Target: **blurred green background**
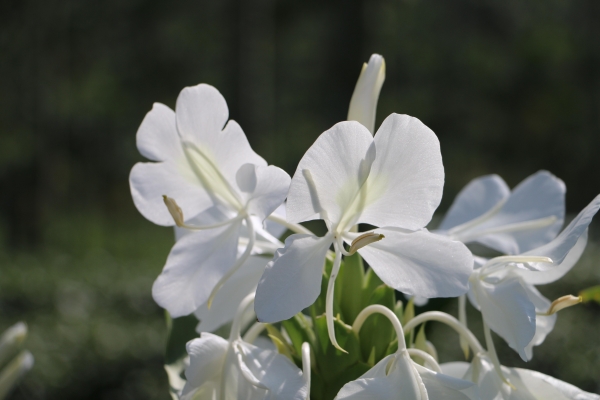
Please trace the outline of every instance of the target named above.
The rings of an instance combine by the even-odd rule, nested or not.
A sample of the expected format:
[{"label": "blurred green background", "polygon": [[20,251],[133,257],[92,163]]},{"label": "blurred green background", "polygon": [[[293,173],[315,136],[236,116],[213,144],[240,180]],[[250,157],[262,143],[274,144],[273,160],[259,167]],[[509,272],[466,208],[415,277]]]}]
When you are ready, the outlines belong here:
[{"label": "blurred green background", "polygon": [[[568,212],[575,213],[600,192],[600,1],[594,0],[544,1],[440,0],[302,0],[182,0],[175,2],[131,0],[78,1],[72,0],[3,0],[0,9],[0,330],[24,319],[31,329],[27,345],[36,358],[36,366],[13,395],[14,399],[168,399],[166,378],[161,365],[166,332],[162,311],[154,304],[149,291],[165,260],[173,240],[172,232],[143,220],[131,202],[127,178],[132,165],[142,159],[135,147],[135,132],[154,101],[173,107],[180,89],[203,82],[216,86],[229,102],[230,116],[241,124],[256,152],[292,174],[299,159],[320,133],[346,117],[348,103],[362,64],[374,51],[385,56],[388,76],[381,93],[378,122],[394,111],[418,117],[440,137],[446,172],[446,190],[440,211],[446,210],[455,194],[473,177],[498,172],[512,186],[539,169],[548,169],[566,182]],[[600,392],[600,307],[584,306],[562,312],[554,331],[526,367],[538,369],[592,391]],[[600,283],[600,223],[592,226],[592,242],[581,263],[563,282],[541,290],[551,298]],[[500,355],[511,366],[525,366],[509,349]]]}]

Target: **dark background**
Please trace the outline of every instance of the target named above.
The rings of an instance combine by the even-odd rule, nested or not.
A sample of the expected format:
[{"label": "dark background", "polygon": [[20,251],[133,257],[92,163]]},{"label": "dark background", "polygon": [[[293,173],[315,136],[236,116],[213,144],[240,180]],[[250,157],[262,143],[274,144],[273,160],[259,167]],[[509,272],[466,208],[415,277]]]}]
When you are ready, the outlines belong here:
[{"label": "dark background", "polygon": [[[133,163],[142,160],[135,147],[135,132],[154,101],[173,107],[180,89],[203,82],[216,86],[228,101],[231,117],[240,123],[257,153],[292,174],[299,159],[320,133],[344,118],[360,68],[373,52],[384,55],[388,74],[380,97],[377,125],[392,111],[416,116],[435,131],[441,142],[446,172],[445,196],[440,210],[446,210],[455,194],[473,177],[497,172],[512,186],[539,169],[548,169],[567,183],[567,210],[575,214],[600,191],[600,3],[596,0],[493,1],[489,0],[339,0],[335,1],[243,0],[157,2],[136,0],[77,1],[73,0],[2,0],[0,10],[0,329],[22,319],[30,326],[29,347],[36,358],[36,365],[13,398],[167,399],[166,378],[161,368],[165,331],[162,312],[151,300],[150,286],[161,269],[172,242],[172,231],[153,226],[138,214],[131,201],[127,179]],[[598,340],[571,352],[569,359],[543,358],[565,342],[553,343],[526,367],[542,370],[592,391],[599,391],[600,350]],[[598,246],[593,242],[578,278],[567,278],[571,285],[550,290],[560,296],[600,282]],[[597,326],[600,315],[597,307],[589,306],[581,317],[587,326]],[[583,356],[597,372],[557,367],[581,363]],[[509,365],[524,365],[509,351],[503,356]]]}]

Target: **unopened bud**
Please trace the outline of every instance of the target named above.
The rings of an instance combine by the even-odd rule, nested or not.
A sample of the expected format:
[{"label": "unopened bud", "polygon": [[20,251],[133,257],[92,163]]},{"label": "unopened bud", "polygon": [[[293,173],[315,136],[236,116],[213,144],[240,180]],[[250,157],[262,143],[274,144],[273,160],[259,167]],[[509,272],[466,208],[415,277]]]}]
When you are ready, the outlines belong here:
[{"label": "unopened bud", "polygon": [[374,135],[375,116],[377,104],[381,88],[385,79],[385,62],[382,56],[374,53],[369,60],[368,64],[364,64],[351,99],[348,115],[347,119],[357,121],[364,125]]},{"label": "unopened bud", "polygon": [[175,222],[178,227],[182,227],[184,224],[184,218],[183,213],[181,209],[178,205],[175,200],[163,194],[163,199],[166,206],[168,210]]},{"label": "unopened bud", "polygon": [[551,305],[545,315],[551,315],[561,310],[581,303],[583,299],[579,296],[567,295],[559,298],[553,301]]},{"label": "unopened bud", "polygon": [[357,250],[370,244],[382,240],[385,236],[382,234],[377,234],[372,232],[368,232],[359,236],[352,241],[349,251],[350,255],[354,254]]}]

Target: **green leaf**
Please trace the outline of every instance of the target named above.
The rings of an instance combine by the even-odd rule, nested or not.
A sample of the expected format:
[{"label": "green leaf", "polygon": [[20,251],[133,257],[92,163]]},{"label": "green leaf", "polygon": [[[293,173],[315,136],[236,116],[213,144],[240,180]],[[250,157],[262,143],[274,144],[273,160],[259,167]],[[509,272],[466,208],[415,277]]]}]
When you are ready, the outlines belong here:
[{"label": "green leaf", "polygon": [[579,295],[582,299],[582,303],[591,302],[589,301],[594,301],[600,304],[600,285],[596,286],[594,286],[583,290],[579,292]]},{"label": "green leaf", "polygon": [[343,373],[348,368],[359,361],[360,349],[357,336],[350,326],[346,325],[337,319],[334,322],[334,326],[336,338],[339,344],[348,353],[344,353],[335,348],[330,342],[327,331],[326,316],[318,316],[314,322],[315,332],[317,337],[318,343],[313,349],[315,353],[316,364],[320,374],[325,381],[329,382]]},{"label": "green leaf", "polygon": [[339,305],[341,311],[342,319],[345,323],[352,324],[362,309],[362,294],[363,282],[365,278],[364,268],[362,259],[358,253],[344,258],[344,265],[340,270],[340,274],[337,279],[335,291],[340,293],[340,301]]},{"label": "green leaf", "polygon": [[370,303],[371,297],[373,293],[379,286],[383,285],[383,282],[370,267],[364,275],[363,284],[361,298],[361,310],[367,306],[374,303]]},{"label": "green leaf", "polygon": [[[415,348],[423,351],[428,353],[428,347],[426,339],[425,331],[425,327],[426,323],[422,324],[416,336],[414,346]],[[419,364],[424,366],[424,360],[420,360]]]},{"label": "green leaf", "polygon": [[308,342],[314,348],[316,344],[316,336],[310,322],[302,313],[299,313],[290,319],[282,322],[282,326],[284,327],[292,343],[296,354],[302,354],[301,347],[304,342]]},{"label": "green leaf", "polygon": [[[367,363],[373,348],[375,349],[375,364],[385,356],[390,343],[395,338],[395,332],[390,321],[383,315],[376,314],[369,317],[364,323],[360,331],[359,335],[362,360]],[[393,310],[395,305],[395,293],[393,289],[383,284],[373,291],[367,305],[375,304],[379,304]]]},{"label": "green leaf", "polygon": [[167,322],[168,336],[165,357],[165,364],[172,364],[176,362],[187,355],[186,346],[187,342],[199,336],[195,329],[199,322],[193,314],[188,316],[177,318],[171,318],[169,314],[165,312]]}]

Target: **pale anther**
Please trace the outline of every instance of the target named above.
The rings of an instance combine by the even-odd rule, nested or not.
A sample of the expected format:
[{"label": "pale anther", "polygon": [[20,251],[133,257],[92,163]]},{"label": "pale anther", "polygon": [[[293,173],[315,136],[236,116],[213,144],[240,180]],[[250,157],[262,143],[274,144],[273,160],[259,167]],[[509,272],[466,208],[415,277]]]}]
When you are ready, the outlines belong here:
[{"label": "pale anther", "polygon": [[348,253],[351,255],[361,248],[373,243],[382,240],[385,236],[382,234],[378,234],[373,232],[369,232],[359,236],[352,241],[350,248]]},{"label": "pale anther", "polygon": [[170,198],[166,195],[163,195],[163,199],[166,206],[168,210],[175,222],[178,227],[182,227],[184,224],[184,219],[183,212],[174,199]]},{"label": "pale anther", "polygon": [[546,316],[552,315],[561,310],[578,304],[583,300],[581,296],[565,295],[553,301],[549,308],[547,312],[540,314],[543,315],[548,315]]}]

